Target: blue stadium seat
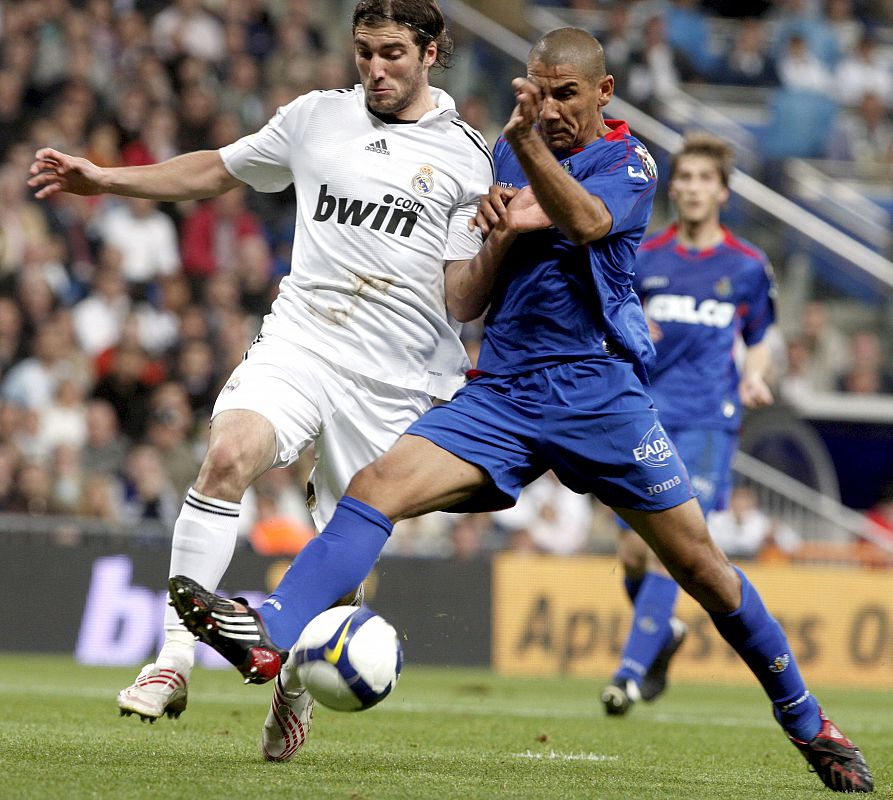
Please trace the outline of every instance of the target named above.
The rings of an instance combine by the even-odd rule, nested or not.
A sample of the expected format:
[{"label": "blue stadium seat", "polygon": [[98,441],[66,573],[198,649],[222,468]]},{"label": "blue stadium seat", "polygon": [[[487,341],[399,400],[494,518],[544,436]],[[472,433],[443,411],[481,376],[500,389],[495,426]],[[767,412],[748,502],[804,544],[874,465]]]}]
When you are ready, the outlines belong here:
[{"label": "blue stadium seat", "polygon": [[837,112],[837,105],[827,95],[807,90],[781,88],[774,92],[770,101],[770,119],[762,146],[762,153],[767,159],[776,160],[793,157],[817,157],[822,155]]}]

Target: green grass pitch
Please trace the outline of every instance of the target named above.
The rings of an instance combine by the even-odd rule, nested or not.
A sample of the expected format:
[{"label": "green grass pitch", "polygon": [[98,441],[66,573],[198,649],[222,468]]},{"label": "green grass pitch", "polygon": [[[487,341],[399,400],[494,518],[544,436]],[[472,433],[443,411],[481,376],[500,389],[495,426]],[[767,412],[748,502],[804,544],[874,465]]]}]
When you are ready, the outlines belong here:
[{"label": "green grass pitch", "polygon": [[[476,670],[407,666],[394,694],[369,712],[350,714],[317,709],[310,739],[301,755],[288,764],[265,764],[256,743],[269,701],[269,687],[243,686],[235,671],[195,670],[188,709],[177,722],[164,718],[151,725],[118,716],[114,694],[135,677],[136,669],[87,668],[61,657],[2,655],[0,661],[0,797],[5,800],[105,798],[219,800],[291,798],[361,800],[480,798],[642,800],[704,798],[708,800],[832,798],[772,721],[766,700],[757,686],[742,688],[676,684],[658,703],[638,705],[627,718],[605,718],[596,697],[603,682],[568,678],[514,679]],[[878,798],[893,798],[893,692],[824,690],[817,693],[830,715],[861,746],[874,772]]]}]

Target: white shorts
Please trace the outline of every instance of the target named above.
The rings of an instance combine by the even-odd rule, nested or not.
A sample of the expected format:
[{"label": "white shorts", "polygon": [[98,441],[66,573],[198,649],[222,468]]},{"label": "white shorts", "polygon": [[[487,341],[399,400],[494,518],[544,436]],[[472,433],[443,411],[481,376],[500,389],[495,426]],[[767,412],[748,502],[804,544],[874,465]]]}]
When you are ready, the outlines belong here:
[{"label": "white shorts", "polygon": [[426,393],[380,382],[338,366],[282,338],[264,334],[249,349],[244,360],[237,366],[215,402],[211,419],[225,410],[248,410],[258,413],[270,421],[276,434],[277,457],[271,467],[283,467],[292,463],[312,443],[315,447],[315,464],[311,475],[312,495],[308,497],[308,507],[319,530],[329,521],[352,476],[388,449],[405,429],[432,405]]}]

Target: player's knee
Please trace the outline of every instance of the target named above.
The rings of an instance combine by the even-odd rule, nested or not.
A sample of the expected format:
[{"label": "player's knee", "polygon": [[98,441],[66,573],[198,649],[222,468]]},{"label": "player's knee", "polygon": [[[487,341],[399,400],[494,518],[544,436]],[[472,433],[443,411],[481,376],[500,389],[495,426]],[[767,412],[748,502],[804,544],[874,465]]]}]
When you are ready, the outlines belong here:
[{"label": "player's knee", "polygon": [[249,456],[236,438],[221,437],[210,446],[202,465],[196,487],[200,491],[211,496],[219,496],[233,492],[240,487],[243,492],[250,482],[253,471]]}]

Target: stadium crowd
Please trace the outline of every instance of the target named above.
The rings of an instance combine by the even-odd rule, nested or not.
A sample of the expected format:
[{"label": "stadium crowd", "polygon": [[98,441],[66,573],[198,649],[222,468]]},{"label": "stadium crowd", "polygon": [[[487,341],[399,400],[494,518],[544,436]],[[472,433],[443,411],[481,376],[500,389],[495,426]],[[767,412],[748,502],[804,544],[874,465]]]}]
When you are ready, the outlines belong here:
[{"label": "stadium crowd", "polygon": [[[170,527],[204,453],[209,412],[219,390],[251,341],[288,267],[295,220],[292,192],[264,195],[238,189],[211,201],[167,204],[143,200],[58,194],[46,203],[35,202],[24,181],[35,149],[46,144],[106,166],[150,164],[186,151],[219,147],[259,128],[279,106],[310,89],[342,87],[354,82],[342,31],[329,27],[326,3],[307,0],[80,0],[10,0],[0,7],[0,510],[28,515],[73,514],[125,526],[152,519]],[[893,162],[893,66],[879,57],[870,21],[885,21],[871,4],[845,0],[752,3],[766,11],[739,22],[733,47],[720,58],[692,45],[708,13],[722,13],[721,2],[642,3],[604,3],[612,26],[604,38],[610,67],[640,104],[688,79],[761,85],[809,80],[824,92],[836,81],[845,81],[855,123],[865,122],[862,138],[850,131],[830,141],[851,147],[839,157]],[[545,476],[508,512],[450,518],[439,513],[408,524],[388,547],[405,554],[471,557],[483,550],[507,547],[531,551],[574,552],[590,548],[594,531],[613,527],[612,515]],[[787,400],[818,389],[866,393],[893,392],[890,356],[876,330],[836,330],[823,303],[810,303],[786,344],[788,368],[779,370],[779,392]],[[286,551],[311,535],[303,491],[313,455],[292,468],[267,472],[243,503],[243,531],[261,551]],[[451,80],[468,80],[464,92],[451,85],[464,117],[493,141],[498,132],[481,55],[457,36],[459,68]],[[464,336],[473,361],[480,327],[472,323]],[[598,3],[575,2],[574,9],[601,8]]]}]

